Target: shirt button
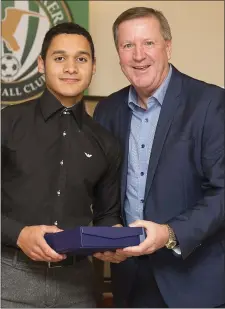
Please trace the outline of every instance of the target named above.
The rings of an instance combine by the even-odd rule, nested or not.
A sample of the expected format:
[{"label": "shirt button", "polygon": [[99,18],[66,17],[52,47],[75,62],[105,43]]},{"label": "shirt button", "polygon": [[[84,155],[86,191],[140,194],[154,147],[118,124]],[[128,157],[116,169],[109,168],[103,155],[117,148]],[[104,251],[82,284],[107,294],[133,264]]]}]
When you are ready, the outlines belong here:
[{"label": "shirt button", "polygon": [[142,143],[141,148],[145,148],[145,144],[143,144]]},{"label": "shirt button", "polygon": [[143,203],[144,203],[144,199],[141,199],[140,202]]},{"label": "shirt button", "polygon": [[63,160],[61,160],[60,163],[61,167],[64,163]]},{"label": "shirt button", "polygon": [[63,136],[66,136],[67,134],[65,130],[63,133]]},{"label": "shirt button", "polygon": [[141,172],[140,175],[143,176],[144,174],[144,172]]},{"label": "shirt button", "polygon": [[58,197],[59,196],[60,196],[61,193],[59,189],[57,192]]},{"label": "shirt button", "polygon": [[149,121],[147,117],[145,120],[146,123]]}]

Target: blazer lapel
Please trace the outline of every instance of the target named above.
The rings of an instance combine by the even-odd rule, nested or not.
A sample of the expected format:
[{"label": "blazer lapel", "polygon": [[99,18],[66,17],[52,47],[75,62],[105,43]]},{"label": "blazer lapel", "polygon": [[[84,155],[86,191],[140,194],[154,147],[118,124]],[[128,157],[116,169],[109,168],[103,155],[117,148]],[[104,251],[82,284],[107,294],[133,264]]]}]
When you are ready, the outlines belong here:
[{"label": "blazer lapel", "polygon": [[182,81],[181,77],[181,73],[179,73],[173,66],[173,70],[171,78],[162,106],[157,126],[153,143],[151,153],[148,169],[148,173],[147,178],[145,192],[145,199],[146,199],[150,190],[160,156],[170,127],[172,123],[175,112],[180,102],[180,94]]}]

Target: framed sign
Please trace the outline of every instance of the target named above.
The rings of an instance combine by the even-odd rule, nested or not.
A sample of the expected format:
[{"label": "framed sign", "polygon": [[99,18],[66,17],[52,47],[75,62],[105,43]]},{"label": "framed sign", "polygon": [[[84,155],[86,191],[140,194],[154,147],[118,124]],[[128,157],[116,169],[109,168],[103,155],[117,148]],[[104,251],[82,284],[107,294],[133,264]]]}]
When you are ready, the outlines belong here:
[{"label": "framed sign", "polygon": [[60,23],[73,21],[78,23],[87,29],[88,27],[89,1],[50,1],[38,0],[40,1],[29,0],[17,1],[5,0],[1,2],[1,34],[2,38],[1,43],[1,97],[3,105],[22,103],[40,96],[45,86],[45,80],[44,75],[40,74],[37,69],[37,59],[41,50],[41,45],[45,35],[49,28]]}]

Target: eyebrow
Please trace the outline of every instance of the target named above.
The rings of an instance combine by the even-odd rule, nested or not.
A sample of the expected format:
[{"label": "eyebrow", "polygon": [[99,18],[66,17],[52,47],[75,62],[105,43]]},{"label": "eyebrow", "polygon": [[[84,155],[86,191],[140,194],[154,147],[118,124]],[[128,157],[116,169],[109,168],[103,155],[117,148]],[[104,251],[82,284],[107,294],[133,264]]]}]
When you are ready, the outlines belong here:
[{"label": "eyebrow", "polygon": [[[82,50],[81,50],[76,53],[74,54],[77,56],[82,55],[86,55],[90,57],[91,57],[90,53],[86,51]],[[55,50],[52,54],[52,55],[59,54],[64,54],[64,55],[68,53],[64,50]]]}]

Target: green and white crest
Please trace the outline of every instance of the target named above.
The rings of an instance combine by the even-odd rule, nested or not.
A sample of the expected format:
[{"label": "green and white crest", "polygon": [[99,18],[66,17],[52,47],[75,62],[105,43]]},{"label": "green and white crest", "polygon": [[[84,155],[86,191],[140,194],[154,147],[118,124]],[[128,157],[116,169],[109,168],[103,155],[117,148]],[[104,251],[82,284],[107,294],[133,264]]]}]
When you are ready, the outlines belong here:
[{"label": "green and white crest", "polygon": [[64,1],[41,1],[2,1],[2,25],[1,56],[1,77],[2,87],[1,92],[3,104],[12,104],[21,103],[39,96],[43,91],[45,82],[44,76],[37,72],[37,58],[40,53],[43,40],[46,33],[50,27],[63,22],[72,21],[72,17]]}]

